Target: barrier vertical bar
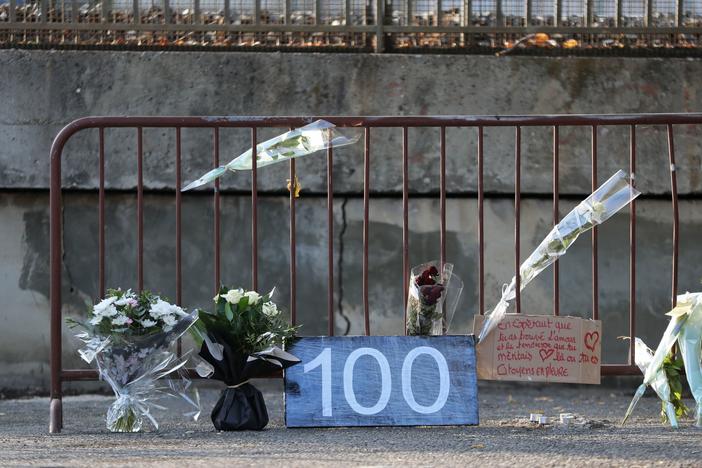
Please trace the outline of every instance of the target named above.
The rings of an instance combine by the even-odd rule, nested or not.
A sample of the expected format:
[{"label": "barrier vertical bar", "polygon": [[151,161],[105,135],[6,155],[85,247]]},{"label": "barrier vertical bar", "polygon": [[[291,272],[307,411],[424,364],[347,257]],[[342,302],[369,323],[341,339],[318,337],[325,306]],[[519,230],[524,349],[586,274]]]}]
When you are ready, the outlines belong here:
[{"label": "barrier vertical bar", "polygon": [[[176,202],[175,222],[176,226],[176,304],[182,306],[182,231],[182,197],[181,188],[182,184],[181,153],[181,128],[176,126],[176,160],[175,164],[176,178],[176,190],[175,194]],[[182,344],[180,338],[177,343],[177,352],[178,356],[182,356]]]},{"label": "barrier vertical bar", "polygon": [[679,218],[678,195],[676,170],[675,159],[674,134],[672,124],[668,124],[667,128],[668,140],[668,147],[670,170],[671,190],[671,194],[673,214],[673,250],[671,288],[671,301],[672,307],[675,307],[677,302],[678,280],[679,241]]},{"label": "barrier vertical bar", "polygon": [[290,319],[292,327],[296,325],[296,237],[296,204],[294,186],[296,178],[296,172],[295,159],[290,159],[289,168],[289,172],[291,187],[289,198],[290,205],[289,218],[289,238],[290,260]]},{"label": "barrier vertical bar", "polygon": [[140,293],[143,289],[143,128],[138,126],[137,133],[137,143],[138,163],[137,172],[137,215],[138,219],[137,223],[138,237],[137,260],[137,276],[138,290]]},{"label": "barrier vertical bar", "polygon": [[403,127],[402,136],[403,141],[402,150],[402,201],[403,209],[402,251],[403,265],[403,271],[402,278],[403,284],[402,288],[403,294],[404,316],[403,328],[406,336],[407,330],[406,324],[407,322],[407,302],[409,290],[410,267],[409,258],[409,182],[408,159],[408,127]]},{"label": "barrier vertical bar", "polygon": [[370,168],[370,127],[364,127],[364,158],[363,201],[363,251],[362,278],[363,282],[362,286],[364,319],[364,329],[366,337],[370,335],[368,289],[368,255],[369,233],[369,190]]},{"label": "barrier vertical bar", "polygon": [[[556,226],[559,222],[560,218],[559,209],[559,126],[553,126],[553,162],[552,173],[553,195],[553,225]],[[553,266],[553,314],[558,317],[560,313],[559,273],[559,262],[557,258]]]},{"label": "barrier vertical bar", "polygon": [[521,197],[520,193],[521,189],[521,127],[516,125],[515,136],[515,192],[514,196],[515,210],[515,259],[516,313],[521,313],[521,289],[520,266],[520,207]]},{"label": "barrier vertical bar", "polygon": [[[446,262],[446,176],[446,127],[442,126],[440,129],[440,266],[441,266],[440,270],[442,273]],[[445,310],[442,313],[442,330],[443,334],[446,334],[448,325]]]},{"label": "barrier vertical bar", "polygon": [[258,292],[258,238],[257,231],[258,218],[257,178],[258,153],[257,148],[257,127],[251,127],[252,165],[251,182],[251,205],[252,219],[251,223],[252,251],[251,261],[252,273],[252,289]]},{"label": "barrier vertical bar", "polygon": [[[592,282],[592,314],[593,320],[599,320],[599,299],[598,276],[598,226],[593,226],[591,234],[591,246],[592,256],[591,260]],[[597,188],[597,157],[598,153],[597,148],[597,126],[593,125],[591,128],[592,137],[591,142],[591,192],[594,192]]]},{"label": "barrier vertical bar", "polygon": [[[630,224],[629,228],[630,256],[629,312],[630,323],[629,330],[629,365],[635,364],[635,345],[636,319],[636,254],[636,200],[630,201]],[[633,188],[635,185],[636,155],[636,129],[635,125],[630,125],[630,183]]]},{"label": "barrier vertical bar", "polygon": [[[220,179],[215,179],[214,183],[213,204],[214,230],[214,292],[216,294],[220,287],[221,283],[221,217],[220,206],[221,202],[220,197]],[[214,127],[213,132],[213,168],[219,167],[220,163],[220,136],[219,127]]]},{"label": "barrier vertical bar", "polygon": [[105,297],[105,157],[104,150],[105,146],[104,135],[104,128],[100,126],[99,131],[99,216],[98,225],[99,233],[98,276],[98,282],[99,298]]},{"label": "barrier vertical bar", "polygon": [[[333,150],[331,146],[327,149],[327,219],[328,231],[327,250],[328,262],[327,303],[328,325],[328,336],[334,336],[334,329],[335,325],[334,320],[334,248],[333,205]],[[331,130],[329,132],[329,140],[332,140]]]},{"label": "barrier vertical bar", "polygon": [[478,129],[478,207],[478,233],[479,255],[479,289],[478,293],[479,299],[479,314],[484,314],[485,308],[484,285],[484,179],[483,175],[484,169],[484,159],[483,154],[484,135],[483,128],[481,125]]}]

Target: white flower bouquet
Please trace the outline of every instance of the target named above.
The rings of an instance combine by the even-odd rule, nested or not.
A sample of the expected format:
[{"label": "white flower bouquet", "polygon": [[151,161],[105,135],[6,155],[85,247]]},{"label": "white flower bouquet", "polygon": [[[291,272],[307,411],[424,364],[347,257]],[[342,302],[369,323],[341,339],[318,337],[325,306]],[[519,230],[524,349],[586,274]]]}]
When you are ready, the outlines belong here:
[{"label": "white flower bouquet", "polygon": [[[555,226],[526,260],[520,265],[520,290],[524,289],[537,275],[565,254],[567,250],[581,234],[604,222],[638,196],[640,193],[629,184],[627,173],[620,170],[616,173],[570,212]],[[516,279],[514,276],[509,285],[504,285],[500,301],[486,318],[477,341],[482,341],[497,325],[504,318],[510,301],[516,298]]]},{"label": "white flower bouquet", "polygon": [[222,392],[211,414],[212,422],[217,430],[231,431],[236,430],[261,430],[268,424],[268,415],[262,393],[249,383],[250,379],[263,377],[301,362],[297,358],[279,348],[294,337],[297,327],[290,327],[271,298],[273,291],[265,296],[253,291],[223,287],[214,298],[215,307],[213,312],[199,311],[199,321],[190,331],[200,348],[199,356],[204,360],[196,367],[201,376],[221,381],[227,386]]},{"label": "white flower bouquet", "polygon": [[[108,430],[115,432],[139,432],[146,417],[157,430],[158,424],[151,412],[152,408],[165,409],[154,401],[168,397],[181,397],[194,408],[186,414],[195,418],[199,415],[199,400],[195,391],[193,397],[189,396],[191,383],[181,371],[188,358],[177,357],[170,345],[187,331],[197,319],[196,313],[188,313],[178,306],[169,303],[147,291],[137,294],[130,290],[109,289],[107,296],[92,308],[90,318],[84,322],[68,319],[69,324],[85,330],[76,336],[85,344],[78,352],[87,363],[95,362],[101,379],[110,385],[117,399],[108,409],[106,421]],[[179,378],[169,378],[166,385],[156,381],[175,372],[179,372]]]},{"label": "white flower bouquet", "polygon": [[[656,350],[645,369],[643,382],[638,388],[625,414],[622,424],[628,419],[648,386],[652,386],[665,405],[672,400],[679,399],[683,388],[673,388],[675,380],[671,381],[671,373],[666,371],[666,362],[671,360],[671,350],[676,341],[679,346],[686,377],[696,403],[695,426],[702,427],[702,293],[686,293],[677,297],[677,306],[667,313],[671,319]],[[665,388],[661,381],[662,377],[666,378],[673,395],[669,396],[665,391],[661,392],[661,388]],[[678,377],[682,367],[678,364],[673,369],[672,377]],[[668,416],[672,427],[677,427],[677,421]],[[684,407],[680,407],[678,413],[684,413]]]}]

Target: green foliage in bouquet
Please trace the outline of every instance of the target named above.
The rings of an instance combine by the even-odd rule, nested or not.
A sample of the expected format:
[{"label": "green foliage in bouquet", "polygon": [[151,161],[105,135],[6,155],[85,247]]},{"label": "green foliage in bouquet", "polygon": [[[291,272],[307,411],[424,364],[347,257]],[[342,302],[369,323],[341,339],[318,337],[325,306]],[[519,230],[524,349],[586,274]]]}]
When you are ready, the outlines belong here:
[{"label": "green foliage in bouquet", "polygon": [[223,286],[214,298],[215,307],[213,312],[198,310],[199,319],[190,331],[197,345],[201,346],[205,336],[210,332],[236,347],[235,350],[245,354],[250,354],[262,351],[274,345],[279,346],[284,345],[295,336],[296,330],[300,327],[291,327],[282,316],[281,312],[271,298],[273,291],[263,296],[254,291],[245,291],[241,289],[229,289]]},{"label": "green foliage in bouquet", "polygon": [[[676,416],[680,418],[687,416],[689,411],[683,402],[682,397],[682,383],[680,373],[684,366],[682,358],[677,357],[671,351],[665,358],[663,362],[663,369],[665,372],[671,392],[670,400],[675,410]],[[662,402],[661,419],[664,423],[668,421],[665,409],[665,402]]]}]

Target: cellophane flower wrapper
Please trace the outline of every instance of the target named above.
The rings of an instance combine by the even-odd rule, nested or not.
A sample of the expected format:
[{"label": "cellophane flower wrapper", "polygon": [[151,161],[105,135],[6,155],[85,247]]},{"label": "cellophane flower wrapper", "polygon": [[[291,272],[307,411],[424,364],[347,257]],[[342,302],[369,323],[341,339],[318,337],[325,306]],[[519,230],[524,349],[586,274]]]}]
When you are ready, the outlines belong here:
[{"label": "cellophane flower wrapper", "polygon": [[463,287],[463,283],[458,276],[453,273],[453,264],[447,263],[441,267],[439,262],[433,261],[412,268],[409,281],[406,316],[407,320],[406,327],[407,335],[441,335],[446,333],[452,321]]},{"label": "cellophane flower wrapper", "polygon": [[207,339],[203,340],[199,355],[207,364],[198,367],[201,376],[221,381],[226,385],[212,411],[211,418],[216,429],[222,431],[253,430],[261,430],[265,428],[269,420],[264,398],[261,392],[249,382],[249,380],[269,376],[273,373],[284,369],[300,362],[298,358],[274,346],[260,352],[249,354],[242,353],[229,343],[225,337],[213,331],[208,331]]},{"label": "cellophane flower wrapper", "polygon": [[[536,276],[562,256],[579,236],[605,221],[628,204],[641,193],[630,185],[628,176],[625,172],[620,170],[611,177],[563,218],[548,234],[539,245],[520,266],[520,290],[524,289]],[[497,325],[504,317],[509,306],[509,301],[516,299],[516,277],[513,277],[510,283],[503,286],[501,299],[492,311],[486,315],[486,319],[478,337],[478,341],[482,341]]]},{"label": "cellophane flower wrapper", "polygon": [[[305,126],[287,132],[257,145],[256,149],[257,155],[257,168],[308,155],[325,149],[342,147],[356,143],[361,136],[357,134],[347,136],[332,124],[323,120],[318,120]],[[182,191],[190,190],[213,181],[229,171],[234,172],[252,169],[252,150],[249,149],[225,165],[213,169],[185,187]]]},{"label": "cellophane flower wrapper", "polygon": [[84,361],[96,364],[100,379],[106,381],[115,393],[116,399],[107,411],[106,426],[111,432],[137,432],[142,429],[144,421],[148,420],[158,430],[158,423],[153,414],[153,409],[166,410],[162,403],[171,398],[180,398],[185,401],[189,410],[183,415],[196,419],[200,412],[199,397],[183,369],[187,361],[187,356],[178,357],[171,345],[187,331],[197,319],[196,312],[180,318],[170,330],[144,336],[130,338],[93,334],[87,331],[76,335],[86,345],[78,351]]},{"label": "cellophane flower wrapper", "polygon": [[[637,404],[644,394],[647,387],[653,385],[663,368],[664,361],[666,357],[687,326],[688,321],[694,310],[700,307],[701,293],[688,294],[677,296],[677,305],[667,315],[671,316],[671,319],[652,358],[645,371],[642,384],[638,387],[626,412],[622,422],[623,425],[631,415]],[[699,368],[700,351],[698,347],[697,352],[697,367]],[[692,388],[693,384],[688,376],[688,381]],[[685,365],[687,373],[687,362]]]},{"label": "cellophane flower wrapper", "polygon": [[702,293],[689,293],[678,297],[685,304],[690,304],[690,309],[688,313],[688,318],[682,329],[678,338],[678,342],[684,365],[686,378],[690,387],[691,392],[696,403],[695,420],[695,426],[702,427]]},{"label": "cellophane flower wrapper", "polygon": [[[651,386],[662,402],[667,419],[673,428],[678,428],[678,423],[675,408],[671,401],[671,389],[665,371],[661,368],[656,373],[654,379],[651,384]],[[645,374],[654,357],[654,353],[640,338],[635,337],[635,362],[643,374]]]}]

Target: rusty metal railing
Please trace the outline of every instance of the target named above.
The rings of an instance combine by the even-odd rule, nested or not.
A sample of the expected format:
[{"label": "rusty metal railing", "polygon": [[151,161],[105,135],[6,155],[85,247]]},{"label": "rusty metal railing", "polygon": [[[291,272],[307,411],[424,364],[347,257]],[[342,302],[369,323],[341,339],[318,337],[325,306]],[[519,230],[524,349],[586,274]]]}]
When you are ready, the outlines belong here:
[{"label": "rusty metal railing", "polygon": [[[511,127],[515,130],[514,173],[514,271],[518,279],[520,262],[521,154],[521,128],[538,126],[551,128],[553,136],[552,181],[552,204],[554,225],[559,221],[559,131],[561,127],[583,127],[591,129],[591,184],[594,190],[598,182],[597,129],[602,126],[624,126],[629,128],[629,165],[631,184],[635,183],[637,126],[646,125],[664,126],[667,132],[673,223],[673,240],[671,297],[674,304],[678,282],[679,221],[677,184],[675,166],[674,125],[702,125],[702,113],[694,114],[478,116],[342,117],[321,117],[341,127],[355,127],[363,130],[363,215],[362,285],[364,333],[371,335],[368,282],[369,272],[369,231],[371,135],[377,128],[393,128],[402,133],[402,271],[397,272],[396,282],[402,281],[406,299],[409,270],[409,182],[408,133],[410,128],[438,128],[440,132],[439,148],[440,250],[441,261],[446,260],[446,128],[472,128],[477,134],[477,146],[474,151],[477,170],[478,240],[478,312],[485,311],[484,244],[484,128]],[[143,135],[146,128],[167,128],[173,130],[175,138],[175,239],[176,301],[180,304],[182,297],[181,185],[182,128],[208,128],[212,130],[213,146],[212,162],[215,167],[220,164],[220,128],[249,128],[251,146],[256,147],[259,129],[299,127],[311,121],[313,117],[89,117],[73,121],[58,133],[51,148],[50,206],[51,400],[51,432],[58,432],[62,426],[62,382],[72,380],[97,379],[96,370],[64,369],[62,365],[62,299],[61,295],[63,250],[62,201],[62,168],[64,147],[72,136],[88,129],[97,129],[99,142],[98,241],[98,285],[101,297],[105,291],[105,132],[115,128],[133,128],[137,137],[137,288],[143,288],[144,254],[144,220]],[[328,246],[327,299],[328,335],[334,335],[333,216],[333,150],[329,149],[326,156],[327,218]],[[629,337],[635,337],[636,328],[636,204],[632,201],[629,218]],[[292,189],[289,196],[290,316],[293,324],[297,322],[296,244],[296,200]],[[257,172],[254,165],[251,175],[251,287],[258,287],[258,203]],[[220,185],[216,181],[213,193],[214,225],[214,260],[213,289],[218,289],[220,282]],[[598,231],[592,230],[592,318],[599,319],[598,284]],[[602,375],[637,374],[632,340],[625,362],[602,365]],[[553,272],[554,289],[553,314],[559,315],[559,270],[556,262]],[[289,162],[290,181],[295,180],[296,170],[295,159]],[[517,286],[516,313],[522,312],[521,293]]]},{"label": "rusty metal railing", "polygon": [[317,0],[313,2],[251,0],[247,2],[187,0],[122,1],[118,0],[56,2],[52,0],[0,0],[0,44],[31,46],[155,47],[276,48],[333,48],[372,49],[376,51],[414,49],[501,49],[532,33],[547,33],[521,45],[554,49],[627,48],[695,48],[702,46],[702,0],[557,0],[550,2],[530,0],[373,0]]}]

